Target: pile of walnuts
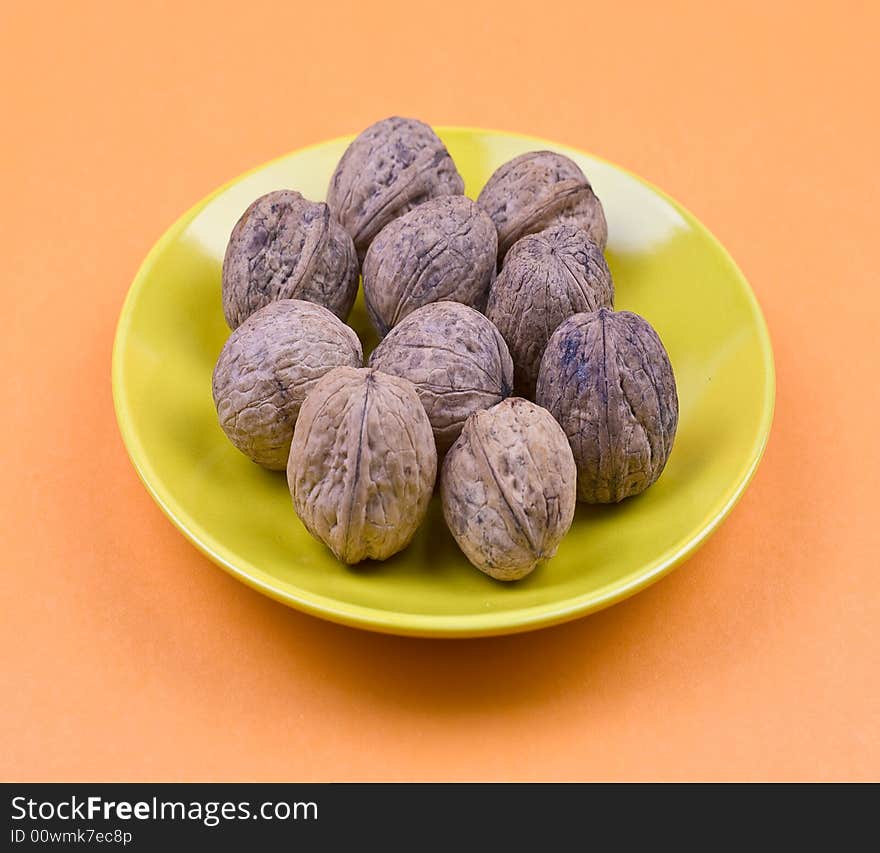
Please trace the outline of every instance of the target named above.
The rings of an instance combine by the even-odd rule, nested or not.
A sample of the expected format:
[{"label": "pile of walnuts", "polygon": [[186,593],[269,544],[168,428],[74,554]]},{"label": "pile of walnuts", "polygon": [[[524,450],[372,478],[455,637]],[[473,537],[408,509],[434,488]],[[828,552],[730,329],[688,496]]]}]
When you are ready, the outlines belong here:
[{"label": "pile of walnuts", "polygon": [[[424,517],[438,479],[444,517],[461,550],[476,567],[499,580],[521,579],[554,553],[573,520],[576,502],[614,503],[644,491],[660,476],[670,454],[678,421],[678,398],[670,360],[654,329],[637,314],[613,310],[614,286],[604,253],[608,230],[602,205],[580,168],[567,157],[545,150],[520,155],[497,169],[474,202],[463,195],[464,183],[446,148],[428,124],[396,117],[375,123],[352,141],[335,170],[325,203],[311,202],[292,190],[273,191],[253,202],[234,227],[222,266],[222,300],[226,321],[233,330],[213,370],[213,395],[221,427],[236,448],[265,468],[285,470],[295,510],[305,527],[346,563],[385,559],[406,547]],[[368,315],[381,339],[365,367],[361,341],[345,322],[357,295],[360,272]]]}]

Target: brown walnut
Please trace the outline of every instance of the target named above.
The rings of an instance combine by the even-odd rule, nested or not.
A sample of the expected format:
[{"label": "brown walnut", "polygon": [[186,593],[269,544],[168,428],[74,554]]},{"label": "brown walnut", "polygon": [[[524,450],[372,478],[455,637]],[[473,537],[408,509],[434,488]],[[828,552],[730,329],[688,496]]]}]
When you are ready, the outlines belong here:
[{"label": "brown walnut", "polygon": [[252,203],[235,225],[224,258],[222,274],[222,293],[225,318],[230,328],[235,329],[255,311],[273,301],[281,299],[301,299],[324,306],[344,321],[347,317],[356,296],[358,284],[358,266],[353,244],[349,235],[331,216],[327,204],[311,202],[295,191],[281,190],[268,193]]},{"label": "brown walnut", "polygon": [[486,314],[497,327],[506,341],[514,361],[515,373],[514,389],[518,395],[533,399],[541,358],[547,342],[559,323],[573,314],[613,306],[614,292],[611,274],[601,250],[583,230],[573,225],[564,224],[552,226],[536,234],[524,236],[512,246],[506,256],[502,270],[491,289]]},{"label": "brown walnut", "polygon": [[340,367],[327,374],[310,393],[302,407],[294,433],[287,473],[295,510],[310,533],[326,544],[342,562],[353,564],[368,558],[384,560],[407,546],[427,510],[436,475],[437,459],[430,424],[413,386],[405,380],[367,368]]},{"label": "brown walnut", "polygon": [[463,196],[448,196],[428,201],[387,225],[373,240],[363,265],[364,298],[369,315],[381,337],[412,311],[426,304],[443,300],[459,302],[481,310],[485,308],[490,286],[495,276],[497,236],[492,220],[471,200]]},{"label": "brown walnut", "polygon": [[439,196],[462,195],[464,184],[445,146],[430,126],[414,119],[391,117],[373,124],[356,137],[344,153],[331,179],[326,199],[335,217],[351,234],[361,261],[372,239],[389,222],[428,200]]},{"label": "brown walnut", "polygon": [[550,338],[543,357],[537,385],[536,400],[553,414],[568,435],[578,469],[578,499],[590,503],[613,503],[642,492],[658,479],[670,455],[678,423],[678,401],[672,365],[656,332],[640,315],[601,309],[597,312],[576,314],[563,322]]},{"label": "brown walnut", "polygon": [[565,434],[547,411],[524,399],[511,397],[490,409],[477,412],[468,419],[460,436],[446,456],[441,475],[441,493],[444,516],[451,532],[468,559],[480,570],[499,580],[517,580],[530,573],[538,563],[554,555],[560,542],[572,523],[576,501],[576,467]]},{"label": "brown walnut", "polygon": [[506,344],[498,331],[486,317],[471,308],[456,302],[437,302],[417,309],[396,326],[372,353],[369,364],[375,369],[407,379],[413,383],[430,421],[439,455],[443,455],[458,437],[466,420],[473,412],[493,406],[510,394],[513,378],[513,366]]},{"label": "brown walnut", "polygon": [[487,211],[497,227],[499,243],[499,264],[513,244],[524,235],[540,231],[554,224],[562,223],[575,224],[584,230],[603,251],[607,242],[607,225],[603,209],[589,182],[578,165],[563,155],[548,151],[537,151],[523,154],[502,165],[492,174],[479,195],[477,203]]},{"label": "brown walnut", "polygon": [[353,331],[324,307],[300,300],[280,300],[271,303],[254,313],[231,334],[220,354],[213,373],[213,395],[221,427],[234,445],[255,462],[273,470],[285,470],[295,423],[306,395],[322,376],[333,368],[345,365],[354,367],[363,364],[361,344]]}]

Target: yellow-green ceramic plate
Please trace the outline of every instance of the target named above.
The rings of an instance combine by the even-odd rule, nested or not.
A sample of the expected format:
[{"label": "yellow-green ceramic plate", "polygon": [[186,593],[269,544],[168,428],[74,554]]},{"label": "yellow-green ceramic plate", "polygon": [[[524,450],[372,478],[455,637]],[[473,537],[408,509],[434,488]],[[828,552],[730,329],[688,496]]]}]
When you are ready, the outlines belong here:
[{"label": "yellow-green ceramic plate", "polygon": [[[497,583],[469,565],[446,530],[436,495],[425,523],[407,550],[387,561],[347,568],[306,532],[293,511],[284,476],[259,469],[231,446],[217,424],[211,393],[212,366],[228,334],[221,308],[220,283],[222,257],[231,228],[250,201],[277,188],[295,188],[311,199],[323,199],[330,175],[350,139],[338,139],[287,155],[227,184],[183,215],[155,245],[138,272],[122,310],[113,355],[113,392],[121,433],[139,475],[164,512],[196,546],[234,576],[269,596],[308,613],[354,626],[393,633],[444,637],[500,634],[537,628],[577,617],[619,601],[658,579],[695,551],[731,510],[756,469],[769,433],[774,399],[774,366],[767,330],[753,292],[725,250],[689,212],[648,184],[617,167],[561,145],[507,133],[465,128],[439,129],[466,182],[466,193],[474,198],[493,170],[511,157],[530,150],[552,148],[579,162],[604,204],[609,226],[608,258],[616,286],[616,308],[638,311],[654,325],[668,349],[678,382],[681,425],[664,475],[643,495],[608,508],[579,507],[572,528],[554,557],[522,582]],[[350,320],[370,349],[369,327],[360,297]]]}]

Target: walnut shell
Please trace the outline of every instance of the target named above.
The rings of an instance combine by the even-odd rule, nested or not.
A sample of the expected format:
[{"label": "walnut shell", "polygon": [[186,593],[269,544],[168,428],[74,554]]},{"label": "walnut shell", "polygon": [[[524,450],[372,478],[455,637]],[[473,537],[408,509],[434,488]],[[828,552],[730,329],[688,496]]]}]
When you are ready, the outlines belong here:
[{"label": "walnut shell", "polygon": [[537,151],[523,154],[502,165],[492,174],[479,195],[477,203],[489,213],[498,230],[500,263],[511,246],[524,235],[540,231],[554,224],[567,223],[580,226],[603,251],[607,242],[607,224],[601,203],[595,195],[589,182],[578,165],[563,155],[548,151]]},{"label": "walnut shell", "polygon": [[434,197],[463,194],[464,184],[445,146],[430,126],[414,119],[390,117],[370,126],[355,138],[345,151],[331,179],[326,199],[335,217],[351,234],[361,261],[371,241],[385,225],[420,204]]},{"label": "walnut shell", "polygon": [[367,368],[340,367],[330,372],[317,385],[304,402],[295,428],[287,473],[295,510],[310,533],[325,544],[345,563],[352,564],[368,558],[384,560],[407,546],[427,511],[436,476],[437,460],[430,424],[411,382]]},{"label": "walnut shell", "polygon": [[512,246],[505,259],[502,271],[491,287],[486,314],[501,332],[513,357],[515,370],[514,390],[518,395],[533,399],[541,358],[550,335],[563,320],[575,313],[613,306],[614,290],[610,271],[601,250],[581,228],[564,224],[551,227],[536,234],[523,237]]},{"label": "walnut shell", "polygon": [[327,204],[311,202],[295,191],[279,190],[263,195],[250,205],[235,225],[224,258],[222,274],[223,309],[227,323],[233,330],[256,310],[275,300],[295,298],[322,305],[344,321],[350,312],[358,288],[358,264],[352,241],[345,229],[332,219]]},{"label": "walnut shell", "polygon": [[665,349],[651,325],[636,313],[601,309],[597,312],[576,314],[563,322],[549,339],[541,364],[535,399],[555,416],[568,436],[578,468],[578,499],[590,503],[613,503],[642,492],[658,479],[670,455],[678,422],[678,400],[673,370]]},{"label": "walnut shell", "polygon": [[481,310],[485,308],[490,286],[495,277],[497,234],[491,219],[471,200],[463,196],[449,196],[428,201],[387,225],[372,242],[363,265],[364,297],[369,316],[381,337],[412,311],[426,304],[443,300],[459,302]]},{"label": "walnut shell", "polygon": [[477,412],[468,419],[460,436],[447,455],[441,473],[441,494],[444,517],[457,543],[474,566],[498,580],[517,580],[530,573],[539,562],[554,555],[560,542],[572,523],[576,501],[576,466],[565,434],[547,411],[522,398],[511,397],[487,410]]},{"label": "walnut shell", "polygon": [[417,309],[396,326],[372,353],[369,364],[375,369],[407,379],[413,383],[430,421],[439,455],[443,455],[458,437],[466,420],[473,412],[493,406],[510,394],[513,378],[513,365],[506,344],[498,331],[486,317],[471,308],[456,302],[437,302]]},{"label": "walnut shell", "polygon": [[252,460],[270,469],[285,470],[295,423],[305,397],[320,378],[332,368],[343,366],[360,367],[363,361],[361,344],[353,331],[324,307],[300,300],[280,300],[271,303],[254,313],[231,334],[220,354],[213,373],[213,396],[221,427],[234,445]]}]

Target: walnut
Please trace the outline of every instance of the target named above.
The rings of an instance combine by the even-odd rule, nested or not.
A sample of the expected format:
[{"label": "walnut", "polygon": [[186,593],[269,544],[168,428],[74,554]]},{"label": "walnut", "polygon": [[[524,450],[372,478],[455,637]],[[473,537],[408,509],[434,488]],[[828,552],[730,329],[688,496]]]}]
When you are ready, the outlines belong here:
[{"label": "walnut", "polygon": [[427,510],[436,475],[437,459],[430,424],[411,382],[367,368],[340,367],[325,375],[304,402],[294,432],[287,473],[295,510],[311,534],[327,545],[339,559],[351,565],[367,558],[384,560],[407,546]]},{"label": "walnut", "polygon": [[333,368],[341,366],[360,366],[363,362],[361,344],[353,331],[325,308],[302,300],[278,300],[255,312],[232,333],[221,352],[213,373],[213,395],[221,427],[235,446],[254,461],[270,469],[285,470],[294,427],[303,401],[318,379]]},{"label": "walnut", "polygon": [[578,468],[578,499],[590,503],[613,503],[642,492],[658,479],[670,455],[678,421],[678,402],[674,375],[667,353],[653,328],[639,315],[625,311],[615,312],[602,308],[598,312],[577,314],[564,321],[550,338],[541,363],[535,399],[555,416],[568,436]]},{"label": "walnut", "polygon": [[323,305],[342,320],[346,319],[356,296],[358,284],[358,266],[353,244],[347,232],[332,219],[327,204],[311,202],[295,191],[279,190],[263,195],[250,205],[235,225],[224,258],[222,273],[222,290],[224,314],[230,328],[235,329],[256,310],[275,300],[295,298]]},{"label": "walnut", "polygon": [[363,267],[364,298],[370,317],[381,337],[412,311],[428,303],[447,300],[470,305],[480,310],[485,308],[490,286],[495,276],[497,234],[491,219],[472,201],[463,196],[449,196],[428,201],[387,225],[375,238],[366,256]]},{"label": "walnut", "polygon": [[498,331],[486,317],[471,308],[456,302],[437,302],[417,309],[392,330],[372,354],[369,364],[375,369],[407,379],[413,383],[431,423],[439,456],[444,454],[459,435],[466,419],[475,411],[493,406],[510,394],[513,378],[513,366],[506,344]]},{"label": "walnut", "polygon": [[499,237],[499,264],[503,259],[510,247],[524,235],[540,231],[553,224],[568,223],[581,226],[603,251],[607,241],[607,226],[603,209],[589,182],[577,164],[563,155],[548,151],[537,151],[521,155],[505,163],[492,174],[479,195],[477,203],[487,211],[495,223]]},{"label": "walnut", "polygon": [[451,532],[468,559],[480,570],[499,580],[517,580],[530,573],[540,561],[553,556],[562,538],[571,526],[576,502],[576,467],[565,434],[547,411],[522,398],[511,397],[488,410],[479,411],[468,419],[460,436],[447,455],[441,473],[441,493],[444,516]]},{"label": "walnut", "polygon": [[506,256],[502,270],[491,289],[486,314],[501,332],[513,357],[515,369],[514,390],[519,395],[533,400],[541,357],[548,339],[560,322],[575,313],[613,306],[614,291],[610,272],[601,250],[584,231],[573,225],[554,225],[536,234],[524,236],[513,245]]},{"label": "walnut", "polygon": [[391,117],[375,123],[362,132],[346,149],[331,179],[326,199],[335,217],[351,234],[361,261],[372,239],[389,222],[431,198],[463,194],[464,183],[444,145],[430,126],[414,119]]}]

